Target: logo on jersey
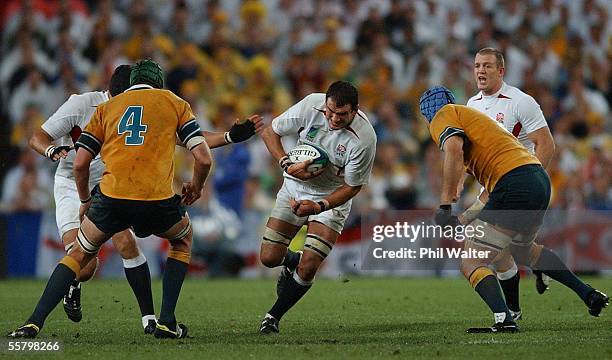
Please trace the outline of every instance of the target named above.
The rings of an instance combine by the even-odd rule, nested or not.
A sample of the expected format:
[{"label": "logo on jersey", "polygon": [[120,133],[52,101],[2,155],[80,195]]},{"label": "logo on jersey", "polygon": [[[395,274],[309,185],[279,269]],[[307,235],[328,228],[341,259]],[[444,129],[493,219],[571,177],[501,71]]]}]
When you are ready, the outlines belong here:
[{"label": "logo on jersey", "polygon": [[308,131],[306,135],[306,139],[310,141],[313,141],[316,136],[318,132],[319,128],[315,127],[311,127]]},{"label": "logo on jersey", "polygon": [[496,121],[500,123],[503,123],[504,119],[504,113],[497,113],[496,117]]},{"label": "logo on jersey", "polygon": [[344,157],[344,156],[346,152],[346,147],[344,145],[340,144],[338,144],[337,149],[336,147],[335,152],[336,156],[340,157]]}]

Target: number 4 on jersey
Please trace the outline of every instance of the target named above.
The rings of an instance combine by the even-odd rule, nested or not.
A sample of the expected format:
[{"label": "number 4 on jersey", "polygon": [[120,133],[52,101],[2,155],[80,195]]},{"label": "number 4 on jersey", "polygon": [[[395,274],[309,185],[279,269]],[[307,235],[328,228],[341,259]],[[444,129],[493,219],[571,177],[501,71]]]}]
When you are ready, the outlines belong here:
[{"label": "number 4 on jersey", "polygon": [[118,136],[127,133],[125,140],[125,145],[142,145],[144,142],[144,138],[143,134],[147,132],[147,125],[141,123],[142,120],[143,106],[129,106],[124,113],[121,118],[118,125]]}]

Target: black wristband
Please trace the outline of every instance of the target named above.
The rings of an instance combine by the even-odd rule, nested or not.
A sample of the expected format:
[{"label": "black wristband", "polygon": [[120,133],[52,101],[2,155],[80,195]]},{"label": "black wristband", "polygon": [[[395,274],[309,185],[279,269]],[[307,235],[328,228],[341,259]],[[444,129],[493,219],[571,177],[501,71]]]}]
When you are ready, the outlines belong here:
[{"label": "black wristband", "polygon": [[279,160],[279,164],[281,168],[282,168],[284,172],[287,172],[287,170],[290,166],[294,164],[294,163],[290,161],[289,157],[286,155]]},{"label": "black wristband", "polygon": [[318,201],[317,203],[320,207],[321,208],[320,213],[326,211],[326,206],[324,201]]},{"label": "black wristband", "polygon": [[92,199],[91,195],[90,197],[87,198],[89,199],[84,200],[80,200],[81,204],[85,204],[91,201]]},{"label": "black wristband", "polygon": [[451,211],[451,207],[452,208],[450,204],[443,204],[445,205],[440,205],[439,208],[446,211]]}]

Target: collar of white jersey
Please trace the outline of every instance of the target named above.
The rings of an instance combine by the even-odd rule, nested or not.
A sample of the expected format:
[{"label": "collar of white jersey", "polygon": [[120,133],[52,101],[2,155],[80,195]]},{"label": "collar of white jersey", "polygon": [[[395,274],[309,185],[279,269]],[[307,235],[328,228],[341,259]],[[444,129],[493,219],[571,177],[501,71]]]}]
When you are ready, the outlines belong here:
[{"label": "collar of white jersey", "polygon": [[154,89],[153,87],[147,84],[136,84],[134,85],[133,85],[124,91],[125,92],[132,90],[143,89]]},{"label": "collar of white jersey", "polygon": [[490,98],[497,97],[501,94],[505,92],[506,92],[508,86],[507,85],[503,80],[502,83],[502,84],[499,90],[495,93],[490,95],[485,95],[481,90],[481,96],[482,94],[483,98]]}]

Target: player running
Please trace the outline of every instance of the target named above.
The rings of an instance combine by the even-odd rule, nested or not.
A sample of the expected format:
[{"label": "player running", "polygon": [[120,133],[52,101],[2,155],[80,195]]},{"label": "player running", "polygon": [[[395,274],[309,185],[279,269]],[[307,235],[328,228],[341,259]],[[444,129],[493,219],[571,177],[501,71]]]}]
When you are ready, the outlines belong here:
[{"label": "player running", "polygon": [[[259,330],[261,334],[279,333],[279,320],[285,313],[298,302],[311,287],[318,268],[330,252],[343,228],[351,207],[352,199],[368,181],[375,155],[376,135],[366,116],[358,107],[358,91],[351,83],[338,81],[330,85],[326,93],[314,93],[307,96],[275,119],[262,133],[262,137],[270,153],[283,169],[284,181],[264,231],[260,254],[261,262],[268,267],[283,266],[277,285],[277,300],[264,317]],[[281,137],[298,134],[298,144],[314,145],[324,150],[329,157],[330,165],[314,173],[307,171],[310,161],[292,164],[281,142]],[[286,248],[304,223],[308,227],[303,252],[295,253]]]},{"label": "player running", "polygon": [[[467,101],[467,106],[479,110],[503,125],[510,132],[528,149],[530,153],[534,154],[546,169],[554,153],[555,143],[545,118],[538,104],[534,99],[517,88],[504,83],[505,63],[503,55],[499,50],[492,48],[483,48],[476,53],[474,63],[474,76],[479,92]],[[520,319],[522,315],[519,302],[519,285],[520,277],[517,266],[507,248],[493,261],[498,279],[501,285],[507,304],[514,319]],[[473,220],[486,203],[489,193],[483,188],[473,205],[464,214],[467,218],[461,220],[468,221]],[[547,290],[550,278],[535,269],[537,292],[542,294]]]},{"label": "player running", "polygon": [[435,218],[437,224],[443,226],[460,224],[458,218],[451,214],[451,204],[456,194],[456,190],[465,168],[489,191],[489,198],[473,224],[481,228],[483,232],[465,242],[465,250],[485,251],[488,257],[462,259],[461,271],[476,291],[494,313],[495,323],[492,327],[472,328],[467,332],[517,332],[518,328],[509,311],[494,273],[488,266],[499,253],[507,247],[518,263],[540,271],[570,288],[585,302],[591,315],[598,316],[609,300],[606,295],[584,283],[567,268],[555,253],[534,242],[550,200],[551,187],[549,178],[538,159],[532,155],[508,132],[481,112],[462,105],[455,105],[454,95],[445,87],[435,87],[424,92],[420,99],[420,110],[428,122],[431,137],[444,153],[443,175],[439,209]]}]

